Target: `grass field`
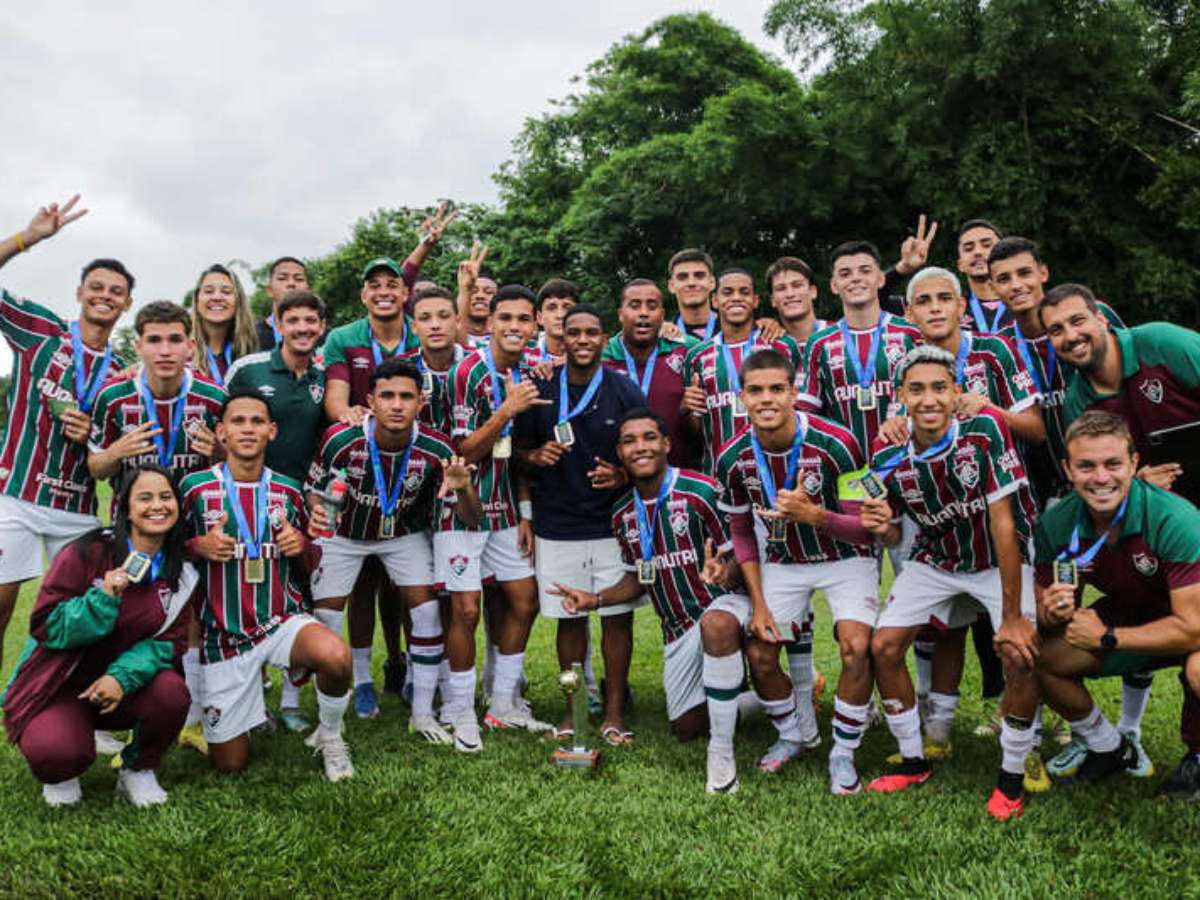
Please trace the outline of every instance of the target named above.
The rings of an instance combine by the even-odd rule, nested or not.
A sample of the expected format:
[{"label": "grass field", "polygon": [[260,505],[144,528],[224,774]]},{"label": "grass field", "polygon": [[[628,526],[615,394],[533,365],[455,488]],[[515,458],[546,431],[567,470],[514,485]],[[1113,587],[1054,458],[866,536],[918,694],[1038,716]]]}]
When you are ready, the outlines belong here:
[{"label": "grass field", "polygon": [[[0,802],[0,893],[7,895],[202,896],[455,895],[464,896],[757,894],[823,896],[1193,896],[1200,894],[1199,809],[1153,800],[1151,784],[1125,779],[1091,792],[1061,787],[1029,801],[1024,819],[1003,826],[988,820],[983,809],[998,760],[996,744],[969,734],[979,711],[974,661],[970,662],[952,761],[940,765],[932,782],[906,795],[835,798],[828,794],[825,771],[826,747],[775,777],[759,775],[753,762],[772,739],[773,728],[760,719],[739,732],[737,750],[743,788],[734,797],[704,795],[704,744],[679,746],[667,732],[663,711],[660,638],[652,612],[639,612],[634,665],[636,748],[607,752],[598,775],[556,771],[549,762],[551,747],[529,734],[485,735],[485,752],[468,758],[406,734],[406,709],[389,696],[377,721],[347,721],[358,777],[334,786],[322,779],[318,760],[291,734],[255,739],[251,768],[239,777],[217,777],[197,753],[173,751],[159,776],[172,797],[165,808],[140,812],[112,797],[116,774],[101,762],[84,775],[84,804],[71,810],[49,810],[14,746],[0,751],[0,777],[6,789]],[[1145,745],[1161,771],[1173,766],[1182,752],[1176,734],[1179,691],[1173,672],[1157,679],[1145,729]],[[539,620],[531,645],[531,700],[543,717],[556,717],[563,706],[556,685],[551,625]],[[879,771],[894,744],[883,729],[866,736],[859,769],[867,778]],[[5,679],[25,637],[33,586],[28,586],[5,643]],[[831,677],[838,671],[824,603],[818,617],[817,665]],[[1106,708],[1116,709],[1116,683],[1103,690]],[[315,701],[309,687],[303,701],[315,717]],[[821,729],[828,739],[828,693]]]}]

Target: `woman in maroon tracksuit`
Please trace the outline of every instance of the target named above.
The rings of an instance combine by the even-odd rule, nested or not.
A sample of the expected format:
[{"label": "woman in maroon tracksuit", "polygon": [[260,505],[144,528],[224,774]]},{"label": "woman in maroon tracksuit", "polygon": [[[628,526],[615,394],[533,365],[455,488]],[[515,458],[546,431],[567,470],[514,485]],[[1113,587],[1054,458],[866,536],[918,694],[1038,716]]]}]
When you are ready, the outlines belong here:
[{"label": "woman in maroon tracksuit", "polygon": [[[56,556],[42,584],[30,620],[30,637],[3,698],[4,724],[10,741],[18,744],[35,777],[42,782],[45,802],[57,806],[80,801],[79,777],[95,760],[94,731],[133,728],[133,740],[124,750],[117,788],[138,807],[166,801],[167,797],[153,774],[165,750],[173,743],[183,723],[190,697],[179,669],[191,613],[187,601],[198,579],[195,570],[184,559],[179,494],[167,471],[153,464],[131,471],[120,487],[112,529],[96,529],[67,546]],[[135,565],[122,565],[131,554],[140,554]]]}]

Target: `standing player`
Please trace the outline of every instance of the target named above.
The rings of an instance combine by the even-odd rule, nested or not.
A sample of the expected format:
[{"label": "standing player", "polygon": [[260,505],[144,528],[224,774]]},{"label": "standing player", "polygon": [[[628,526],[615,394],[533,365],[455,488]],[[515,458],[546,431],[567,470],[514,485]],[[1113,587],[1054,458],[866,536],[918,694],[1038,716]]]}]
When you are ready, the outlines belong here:
[{"label": "standing player", "polygon": [[579,288],[572,282],[558,277],[546,282],[539,291],[537,297],[537,321],[541,331],[531,350],[534,356],[530,363],[535,364],[542,362],[558,365],[564,361],[564,350],[563,327],[564,317],[568,310],[580,302]]},{"label": "standing player", "polygon": [[972,219],[962,225],[957,242],[957,269],[967,280],[967,308],[962,317],[963,328],[978,334],[994,334],[999,332],[1011,322],[1013,316],[996,292],[989,276],[988,259],[991,249],[1003,236],[993,224],[983,219]]},{"label": "standing player", "polygon": [[716,561],[714,553],[728,554],[731,544],[726,518],[717,508],[722,489],[715,480],[694,471],[669,467],[670,440],[663,421],[653,410],[644,407],[627,411],[618,424],[617,454],[633,486],[614,503],[611,528],[619,544],[625,574],[602,589],[591,592],[556,583],[551,590],[562,597],[565,610],[577,614],[627,604],[648,591],[661,622],[664,642],[663,684],[671,730],[680,741],[690,741],[708,732],[706,792],[733,793],[739,788],[732,744],[738,717],[738,698],[744,670],[741,653],[743,629],[750,613],[746,597],[727,592],[723,585],[736,573]]},{"label": "standing player", "polygon": [[[1200,801],[1200,559],[1200,514],[1192,504],[1134,475],[1140,462],[1129,427],[1108,411],[1090,410],[1074,420],[1067,430],[1065,469],[1076,490],[1043,515],[1036,530],[1037,589],[1044,636],[1036,673],[1044,699],[1069,722],[1073,734],[1087,745],[1087,754],[1072,774],[1082,783],[1093,783],[1117,771],[1136,772],[1140,754],[1131,735],[1116,728],[1100,713],[1082,679],[1181,665],[1184,696],[1180,735],[1189,750],[1177,770],[1160,786],[1159,796]],[[1081,586],[1092,586],[1103,595],[1088,608],[1081,607]]]},{"label": "standing player", "polygon": [[987,806],[990,814],[1003,820],[1020,813],[1026,752],[1032,747],[1037,693],[1032,670],[1036,655],[1032,577],[1026,552],[1034,509],[1019,455],[1002,420],[987,413],[963,421],[955,416],[960,390],[955,381],[955,358],[938,347],[920,346],[907,353],[899,370],[900,397],[913,419],[912,439],[903,446],[888,445],[874,453],[863,489],[880,494],[863,502],[862,524],[893,547],[900,539],[899,516],[907,512],[920,526],[912,556],[892,585],[890,597],[878,620],[870,649],[889,728],[899,744],[902,761],[894,772],[872,781],[867,790],[893,792],[924,782],[933,774],[924,755],[912,682],[905,666],[906,650],[922,626],[940,623],[951,627],[969,624],[981,606],[991,617],[1005,665],[1006,689],[1002,703],[1007,713],[1000,739],[1003,756],[998,785]]},{"label": "standing player", "polygon": [[492,343],[468,355],[453,367],[450,378],[453,401],[453,435],[466,462],[479,466],[475,478],[484,512],[478,529],[470,529],[444,511],[433,541],[438,578],[451,593],[452,611],[446,644],[450,662],[450,703],[456,750],[477,753],[482,747],[474,705],[475,683],[475,633],[479,618],[483,577],[493,575],[503,591],[506,611],[500,624],[491,705],[485,720],[491,728],[519,727],[541,732],[551,727],[535,719],[517,688],[524,668],[524,652],[537,610],[537,588],[527,556],[533,550],[529,521],[519,521],[509,467],[513,451],[512,425],[518,415],[535,405],[547,405],[520,360],[536,328],[534,294],[522,286],[508,285],[496,293],[491,306]]},{"label": "standing player", "polygon": [[[729,513],[739,561],[752,604],[747,652],[755,688],[780,730],[779,740],[758,763],[763,771],[776,772],[789,760],[820,743],[812,693],[810,612],[813,591],[826,591],[844,664],[835,709],[834,751],[829,758],[833,793],[854,793],[860,790],[852,756],[862,736],[872,686],[869,656],[870,633],[877,614],[877,572],[872,553],[873,537],[862,528],[856,516],[839,513],[839,483],[863,466],[863,454],[848,429],[820,417],[795,412],[795,369],[788,358],[773,348],[754,353],[743,363],[741,395],[751,423],[720,449],[715,478],[728,489],[720,507]],[[779,499],[794,501],[795,522],[780,515]],[[788,651],[791,679],[779,666],[780,645]]]},{"label": "standing player", "polygon": [[[51,560],[63,546],[100,525],[96,515],[95,486],[85,463],[92,405],[106,377],[127,365],[114,354],[108,340],[119,318],[132,304],[133,277],[118,260],[96,259],[85,266],[75,295],[80,304],[80,318],[69,325],[48,309],[0,290],[0,329],[15,357],[8,393],[8,412],[0,452],[0,646],[23,582],[43,574],[43,550]],[[84,215],[86,210],[74,210],[79,198],[77,194],[60,207],[57,203],[41,208],[25,228],[0,242],[0,266]]]},{"label": "standing player", "polygon": [[[533,521],[535,536],[535,560],[542,616],[557,620],[557,652],[560,669],[565,670],[588,655],[589,617],[568,612],[551,587],[558,582],[590,593],[620,580],[622,569],[619,546],[611,531],[612,510],[617,490],[625,486],[625,477],[616,460],[617,423],[627,411],[646,405],[640,390],[629,378],[601,366],[600,353],[605,341],[600,311],[586,303],[568,309],[563,321],[566,361],[549,381],[536,380],[540,397],[551,401],[528,409],[517,421],[518,457],[534,470]],[[633,740],[625,726],[623,709],[633,646],[633,610],[645,600],[636,596],[631,602],[609,605],[601,614],[602,649],[605,665],[605,710],[602,736],[613,747]]]},{"label": "standing player", "polygon": [[491,331],[489,323],[491,312],[491,303],[499,288],[496,280],[482,268],[488,251],[487,244],[480,245],[476,240],[467,259],[460,261],[457,270],[458,293],[457,304],[459,319],[458,341],[473,349],[481,349],[491,342]]},{"label": "standing player", "polygon": [[825,328],[830,323],[815,316],[815,303],[818,293],[813,272],[807,263],[795,257],[785,256],[775,260],[766,270],[766,280],[769,287],[771,304],[778,312],[786,334],[802,349],[812,334]]},{"label": "standing player", "polygon": [[278,306],[287,293],[294,290],[309,290],[307,268],[301,260],[291,256],[282,256],[273,261],[269,270],[269,276],[265,291],[272,302],[272,313],[255,325],[260,351],[269,351],[278,345],[282,339],[280,328],[278,324]]},{"label": "standing player", "polygon": [[[448,436],[416,423],[418,411],[424,402],[419,371],[407,360],[386,360],[372,375],[368,402],[371,413],[360,426],[336,423],[326,432],[306,483],[317,527],[336,529],[334,536],[322,541],[323,559],[311,582],[316,617],[335,634],[340,633],[347,598],[366,557],[379,559],[410,613],[412,624],[413,699],[410,729],[434,743],[451,743],[451,738],[433,718],[432,703],[443,652],[443,630],[437,602],[433,596],[434,573],[430,529],[435,511],[444,500],[468,527],[477,525],[482,512],[466,466],[451,451]],[[345,473],[348,490],[336,523],[328,521],[318,490],[337,469]]]},{"label": "standing player", "polygon": [[682,333],[704,341],[711,339],[718,331],[718,316],[712,307],[711,298],[717,286],[714,264],[710,254],[695,248],[688,248],[674,253],[667,265],[668,291],[675,299],[679,313],[676,324]]},{"label": "standing player", "polygon": [[256,393],[234,393],[226,400],[216,432],[227,453],[227,462],[189,476],[182,482],[183,513],[190,527],[189,552],[200,559],[203,682],[205,689],[204,729],[212,765],[221,773],[243,770],[249,755],[248,732],[266,719],[260,671],[265,664],[288,668],[293,677],[316,673],[319,723],[309,740],[323,758],[326,777],[334,782],[354,775],[348,749],[341,735],[342,720],[350,699],[351,657],[345,642],[304,612],[304,599],[296,576],[301,572],[313,572],[322,551],[306,536],[307,512],[299,483],[264,466],[266,447],[277,431],[266,400]]},{"label": "standing player", "polygon": [[453,295],[443,288],[432,286],[418,292],[413,305],[413,328],[419,342],[419,347],[406,353],[403,358],[413,364],[420,374],[422,391],[425,401],[420,410],[418,421],[441,433],[448,435],[453,428],[449,379],[451,367],[464,357],[464,347],[455,341],[457,319]]}]

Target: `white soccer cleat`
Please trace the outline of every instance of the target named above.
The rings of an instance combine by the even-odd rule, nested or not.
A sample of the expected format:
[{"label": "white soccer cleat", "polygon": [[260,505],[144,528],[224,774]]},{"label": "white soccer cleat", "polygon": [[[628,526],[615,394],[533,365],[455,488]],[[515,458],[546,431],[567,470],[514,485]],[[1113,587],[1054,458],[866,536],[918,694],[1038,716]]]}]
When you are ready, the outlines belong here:
[{"label": "white soccer cleat", "polygon": [[95,730],[94,735],[95,748],[97,755],[112,756],[121,753],[125,748],[126,744],[117,738],[112,732],[104,730]]},{"label": "white soccer cleat", "polygon": [[408,732],[420,735],[428,742],[432,744],[448,745],[453,743],[453,739],[450,733],[432,716],[421,716],[413,715],[410,719]]},{"label": "white soccer cleat", "polygon": [[855,766],[853,757],[842,754],[831,755],[829,762],[829,768],[831,793],[836,796],[842,796],[858,794],[862,792],[862,785]]},{"label": "white soccer cleat", "polygon": [[334,734],[322,733],[318,727],[315,751],[322,756],[326,778],[331,782],[337,782],[352,777],[354,773],[354,768],[351,761],[348,746],[340,734]]},{"label": "white soccer cleat", "polygon": [[118,774],[116,789],[119,794],[123,794],[135,807],[143,808],[166,803],[168,799],[168,794],[158,783],[153,770],[137,770],[121,769]]},{"label": "white soccer cleat", "polygon": [[479,725],[473,711],[468,710],[461,713],[455,719],[453,729],[453,745],[455,750],[461,753],[480,753],[483,748]]},{"label": "white soccer cleat", "polygon": [[78,777],[57,783],[44,783],[42,788],[43,798],[47,806],[58,807],[73,805],[79,803],[82,798],[82,790]]},{"label": "white soccer cleat", "polygon": [[707,756],[706,785],[706,794],[729,794],[736,793],[739,787],[735,760],[732,755],[709,750]]},{"label": "white soccer cleat", "polygon": [[553,727],[550,723],[544,722],[535,718],[527,702],[523,698],[508,706],[496,703],[489,709],[484,722],[489,728],[499,730],[513,728],[520,728],[535,733],[549,732]]}]

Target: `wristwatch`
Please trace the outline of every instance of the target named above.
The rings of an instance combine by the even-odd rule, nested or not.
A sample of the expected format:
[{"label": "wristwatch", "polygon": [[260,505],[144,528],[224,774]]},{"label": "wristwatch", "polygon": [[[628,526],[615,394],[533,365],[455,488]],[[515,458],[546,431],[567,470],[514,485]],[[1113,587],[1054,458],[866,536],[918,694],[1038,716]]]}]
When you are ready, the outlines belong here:
[{"label": "wristwatch", "polygon": [[1109,626],[1101,637],[1100,642],[1101,649],[1105,651],[1114,651],[1117,647],[1117,639],[1114,627]]}]

